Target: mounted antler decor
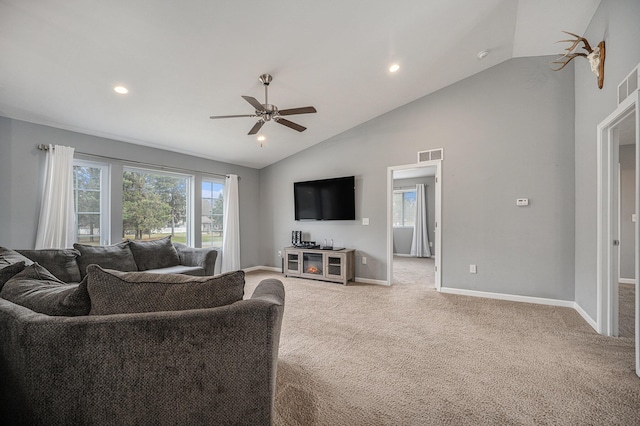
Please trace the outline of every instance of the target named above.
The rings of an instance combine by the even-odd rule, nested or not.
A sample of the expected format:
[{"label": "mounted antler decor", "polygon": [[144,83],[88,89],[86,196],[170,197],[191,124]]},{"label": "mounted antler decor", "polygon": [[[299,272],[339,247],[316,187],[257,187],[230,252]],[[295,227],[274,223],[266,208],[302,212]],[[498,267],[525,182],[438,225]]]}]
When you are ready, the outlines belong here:
[{"label": "mounted antler decor", "polygon": [[[563,54],[558,60],[550,63],[557,64],[562,64],[559,68],[553,70],[558,71],[564,68],[570,61],[579,56],[587,58],[590,63],[592,72],[598,77],[598,87],[602,89],[604,81],[605,44],[602,40],[594,50],[585,38],[569,32],[563,31],[565,33],[575,37],[575,39],[565,40],[559,40],[558,42],[568,42],[573,44],[571,46],[565,49],[567,53]],[[588,53],[573,52],[581,41],[583,44],[583,49],[587,51]]]}]

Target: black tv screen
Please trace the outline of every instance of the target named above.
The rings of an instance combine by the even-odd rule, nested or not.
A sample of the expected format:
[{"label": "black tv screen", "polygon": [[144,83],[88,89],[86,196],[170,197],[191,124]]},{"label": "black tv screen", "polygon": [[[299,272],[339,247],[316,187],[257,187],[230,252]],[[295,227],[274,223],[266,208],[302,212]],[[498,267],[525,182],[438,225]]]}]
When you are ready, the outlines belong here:
[{"label": "black tv screen", "polygon": [[294,182],[294,190],[295,220],[355,220],[355,176],[302,182]]}]

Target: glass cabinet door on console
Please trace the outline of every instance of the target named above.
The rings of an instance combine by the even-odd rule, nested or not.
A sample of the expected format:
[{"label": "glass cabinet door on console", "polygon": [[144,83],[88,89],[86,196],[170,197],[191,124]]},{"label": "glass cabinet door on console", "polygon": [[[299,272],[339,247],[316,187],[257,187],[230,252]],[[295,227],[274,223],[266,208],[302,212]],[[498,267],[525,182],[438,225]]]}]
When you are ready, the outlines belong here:
[{"label": "glass cabinet door on console", "polygon": [[327,254],[326,258],[325,271],[325,276],[330,278],[334,278],[342,280],[344,279],[344,267],[346,260],[344,254]]},{"label": "glass cabinet door on console", "polygon": [[286,269],[285,274],[299,275],[301,272],[301,253],[296,251],[286,251],[286,260],[285,267]]}]

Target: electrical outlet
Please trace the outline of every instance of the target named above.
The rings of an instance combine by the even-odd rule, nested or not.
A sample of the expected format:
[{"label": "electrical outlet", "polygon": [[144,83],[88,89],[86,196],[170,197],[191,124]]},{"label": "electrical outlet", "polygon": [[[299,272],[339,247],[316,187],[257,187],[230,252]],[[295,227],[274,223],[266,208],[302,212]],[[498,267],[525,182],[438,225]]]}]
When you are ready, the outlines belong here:
[{"label": "electrical outlet", "polygon": [[367,262],[367,257],[363,256],[362,259],[362,264],[365,264],[366,266]]},{"label": "electrical outlet", "polygon": [[471,264],[469,270],[470,273],[472,274],[476,274],[477,272],[477,265],[473,264]]},{"label": "electrical outlet", "polygon": [[362,225],[369,225],[369,218],[362,218]]},{"label": "electrical outlet", "polygon": [[281,251],[278,251],[278,257],[282,257],[282,255]]}]

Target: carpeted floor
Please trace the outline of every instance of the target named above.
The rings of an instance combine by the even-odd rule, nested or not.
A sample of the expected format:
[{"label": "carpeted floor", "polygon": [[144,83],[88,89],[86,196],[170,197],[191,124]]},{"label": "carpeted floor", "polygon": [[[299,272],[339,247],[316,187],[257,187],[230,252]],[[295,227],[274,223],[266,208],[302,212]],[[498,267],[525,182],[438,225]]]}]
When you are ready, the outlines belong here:
[{"label": "carpeted floor", "polygon": [[351,283],[347,286],[331,283],[284,277],[278,273],[258,271],[246,274],[246,294],[250,295],[261,278],[276,277],[285,282],[286,302],[279,354],[275,425],[524,425],[540,424],[595,425],[640,425],[640,379],[634,374],[634,341],[629,338],[611,338],[600,336],[572,309],[443,294],[417,286],[380,286]]},{"label": "carpeted floor", "polygon": [[422,258],[403,256],[393,256],[393,284],[402,285],[419,286],[419,287],[435,289],[435,279],[434,272],[435,258]]},{"label": "carpeted floor", "polygon": [[619,307],[618,311],[619,323],[619,336],[624,337],[635,338],[635,284],[625,284],[619,283]]}]

